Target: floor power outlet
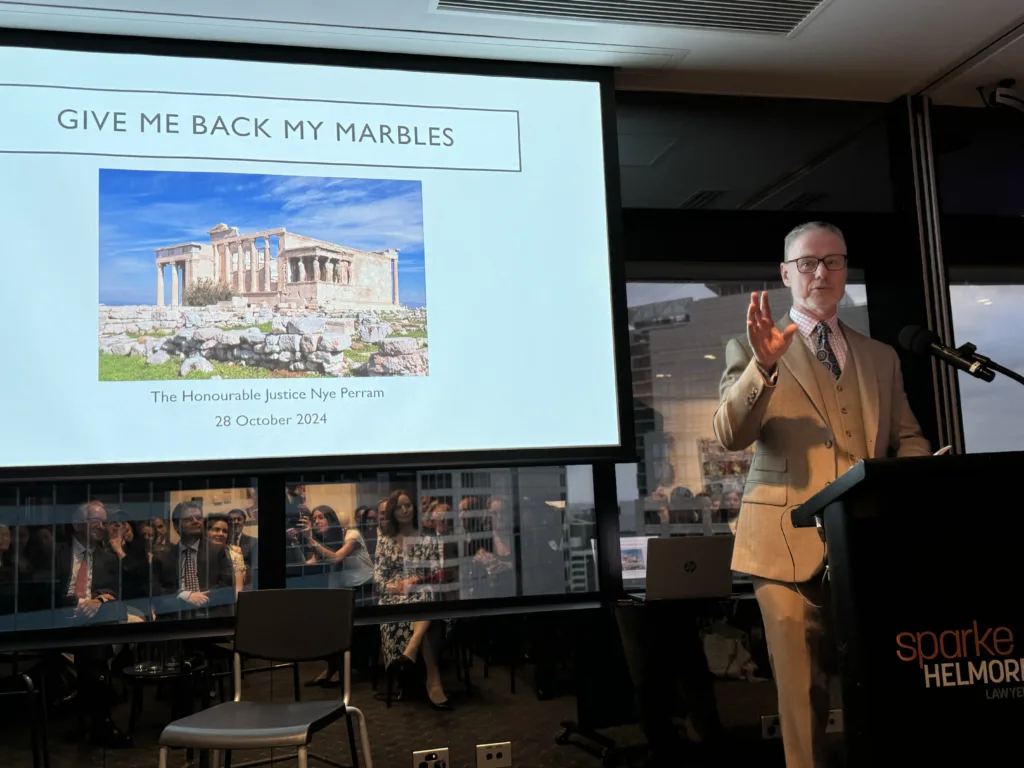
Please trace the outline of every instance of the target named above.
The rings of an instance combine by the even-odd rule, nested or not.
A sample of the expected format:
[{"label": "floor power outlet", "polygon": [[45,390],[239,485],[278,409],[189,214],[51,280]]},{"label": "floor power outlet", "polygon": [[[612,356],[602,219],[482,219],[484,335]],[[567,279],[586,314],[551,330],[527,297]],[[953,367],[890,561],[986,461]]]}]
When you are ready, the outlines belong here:
[{"label": "floor power outlet", "polygon": [[413,759],[412,768],[450,768],[450,760],[448,747],[435,749],[415,751],[413,754]]},{"label": "floor power outlet", "polygon": [[[762,739],[779,739],[782,737],[778,715],[766,715],[761,718]],[[841,709],[830,710],[826,732],[829,733],[839,733],[843,732],[843,713]]]},{"label": "floor power outlet", "polygon": [[513,764],[512,759],[512,746],[511,742],[497,743],[478,745],[476,749],[477,755],[476,768],[512,768]]},{"label": "floor power outlet", "polygon": [[843,711],[840,709],[830,711],[827,729],[827,733],[839,733],[843,732]]},{"label": "floor power outlet", "polygon": [[781,730],[778,715],[767,715],[761,717],[761,723],[762,739],[777,739],[781,738]]}]

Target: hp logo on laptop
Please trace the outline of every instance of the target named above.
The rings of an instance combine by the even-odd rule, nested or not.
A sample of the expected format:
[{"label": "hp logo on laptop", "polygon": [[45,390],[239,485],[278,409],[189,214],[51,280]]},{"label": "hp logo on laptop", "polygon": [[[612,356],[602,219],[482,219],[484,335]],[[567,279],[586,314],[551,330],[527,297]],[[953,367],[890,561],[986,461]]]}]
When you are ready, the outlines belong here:
[{"label": "hp logo on laptop", "polygon": [[691,573],[695,571],[697,567],[697,562],[690,560],[692,561],[687,561],[684,565],[684,572]]}]

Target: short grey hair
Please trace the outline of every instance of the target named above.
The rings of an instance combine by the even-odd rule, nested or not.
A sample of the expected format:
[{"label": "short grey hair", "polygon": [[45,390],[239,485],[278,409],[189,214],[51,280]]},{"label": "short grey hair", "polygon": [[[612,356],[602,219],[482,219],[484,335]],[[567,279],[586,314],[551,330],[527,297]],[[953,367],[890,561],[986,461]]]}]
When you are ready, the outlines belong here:
[{"label": "short grey hair", "polygon": [[819,230],[823,230],[833,234],[842,240],[845,246],[845,237],[840,229],[833,224],[822,221],[812,221],[801,224],[794,228],[785,236],[784,243],[784,253],[783,262],[787,260],[790,248],[797,239],[806,233]]}]

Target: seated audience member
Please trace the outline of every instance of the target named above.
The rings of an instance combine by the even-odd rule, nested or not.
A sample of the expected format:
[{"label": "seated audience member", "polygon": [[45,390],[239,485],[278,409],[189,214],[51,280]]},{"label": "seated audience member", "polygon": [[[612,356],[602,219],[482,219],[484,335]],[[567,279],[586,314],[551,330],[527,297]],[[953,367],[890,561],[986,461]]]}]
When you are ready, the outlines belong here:
[{"label": "seated audience member", "polygon": [[[417,511],[408,494],[403,491],[395,491],[388,498],[382,519],[381,533],[377,545],[374,581],[381,605],[431,601],[433,597],[433,585],[437,582],[440,566],[440,555],[436,538],[418,535]],[[422,657],[426,671],[426,691],[432,708],[448,711],[452,709],[442,685],[438,663],[441,638],[431,628],[431,621],[391,622],[381,625],[382,651],[390,674],[396,674],[401,686],[399,697],[407,695],[416,684],[417,657]]]},{"label": "seated audience member", "polygon": [[514,560],[514,545],[513,522],[511,513],[503,498],[493,496],[488,502],[481,520],[483,537],[479,534],[472,539],[473,549],[468,553],[472,558],[470,569],[470,594],[471,598],[505,597],[516,596],[516,580]]},{"label": "seated audience member", "polygon": [[363,537],[366,548],[370,556],[372,564],[372,558],[376,550],[376,546],[378,531],[378,507],[362,505],[355,510],[355,517],[356,525]]},{"label": "seated audience member", "polygon": [[180,537],[177,544],[166,547],[160,555],[154,557],[153,566],[154,593],[162,597],[153,599],[157,614],[166,618],[186,618],[231,615],[235,597],[235,576],[231,559],[225,547],[209,543],[205,533],[203,513],[199,503],[190,501],[177,504],[172,513],[172,524]]},{"label": "seated audience member", "polygon": [[460,570],[459,565],[461,536],[455,533],[454,516],[451,507],[446,503],[436,500],[431,502],[425,515],[433,520],[435,533],[438,539],[441,558],[441,572],[436,591],[439,600],[459,600],[460,584]]},{"label": "seated audience member", "polygon": [[[329,588],[355,589],[357,601],[362,599],[363,587],[371,585],[373,578],[373,565],[364,540],[351,513],[338,514],[331,506],[321,505],[313,509],[310,517],[300,523],[300,532],[304,537],[309,554],[308,565],[322,564],[327,568]],[[340,675],[340,666],[337,660],[332,660],[325,671],[309,682],[308,685],[334,685],[334,678]]]},{"label": "seated audience member", "polygon": [[[15,603],[15,576],[16,566],[14,560],[12,548],[12,536],[9,526],[0,524],[0,616],[9,616],[14,613]],[[4,623],[0,621],[0,628],[5,628]]]},{"label": "seated audience member", "polygon": [[247,568],[241,548],[237,545],[229,544],[231,525],[228,515],[212,514],[206,519],[207,536],[209,543],[225,549],[231,559],[234,576],[234,582],[236,595],[244,588]]},{"label": "seated audience member", "polygon": [[120,598],[124,602],[128,621],[137,622],[151,617],[150,596],[150,564],[144,536],[135,537],[132,523],[123,511],[110,512],[107,527],[107,546],[119,562],[119,574]]},{"label": "seated audience member", "polygon": [[[120,621],[124,617],[123,607],[118,601],[119,560],[107,544],[107,513],[102,503],[91,501],[78,507],[74,512],[71,524],[71,541],[56,547],[53,560],[54,606],[70,622]],[[83,710],[91,717],[91,738],[95,745],[110,748],[124,748],[132,745],[131,739],[116,728],[111,717],[114,695],[110,685],[110,660],[114,653],[110,644],[72,649]]]},{"label": "seated audience member", "polygon": [[328,566],[329,578],[328,583],[330,587],[356,589],[373,581],[373,564],[362,535],[351,513],[338,514],[331,506],[321,505],[312,510],[310,518],[300,523],[300,530],[305,539],[309,555],[308,564],[322,563]]},{"label": "seated audience member", "polygon": [[286,508],[285,512],[286,542],[287,549],[285,555],[286,573],[288,578],[298,577],[312,573],[306,565],[307,558],[301,535],[298,530],[300,521],[304,518],[308,518],[311,514],[306,503],[306,490],[304,484],[286,484]]},{"label": "seated audience member", "polygon": [[244,562],[247,568],[246,575],[246,584],[251,584],[254,570],[258,567],[258,544],[257,537],[245,533],[245,528],[249,521],[247,513],[240,509],[233,509],[227,514],[230,525],[230,531],[229,544],[238,547],[241,552]]},{"label": "seated audience member", "polygon": [[150,551],[155,555],[161,552],[168,547],[170,542],[167,521],[163,518],[155,518],[151,520],[154,533],[154,540]]}]

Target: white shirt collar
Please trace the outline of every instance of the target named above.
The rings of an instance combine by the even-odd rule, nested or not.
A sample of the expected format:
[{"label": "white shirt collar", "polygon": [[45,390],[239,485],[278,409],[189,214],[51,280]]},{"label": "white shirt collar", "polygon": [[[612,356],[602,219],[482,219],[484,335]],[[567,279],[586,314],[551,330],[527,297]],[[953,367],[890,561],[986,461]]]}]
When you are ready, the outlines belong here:
[{"label": "white shirt collar", "polygon": [[[810,337],[820,322],[802,311],[798,307],[793,306],[789,313],[793,323],[797,325],[801,334],[806,337]],[[833,334],[839,333],[839,322],[837,314],[833,314],[831,317],[824,321],[829,327]]]}]

